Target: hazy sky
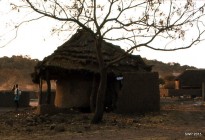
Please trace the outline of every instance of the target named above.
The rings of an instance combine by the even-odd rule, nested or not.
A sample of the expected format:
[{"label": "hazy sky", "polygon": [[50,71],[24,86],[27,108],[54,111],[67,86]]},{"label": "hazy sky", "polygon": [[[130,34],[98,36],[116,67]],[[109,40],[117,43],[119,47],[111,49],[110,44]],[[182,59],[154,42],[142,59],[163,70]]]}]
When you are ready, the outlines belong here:
[{"label": "hazy sky", "polygon": [[[54,24],[54,20],[48,19],[43,19],[29,23],[23,24],[19,29],[17,38],[10,43],[6,46],[0,49],[0,57],[6,56],[10,57],[13,55],[27,55],[33,58],[42,59],[53,52],[59,46],[67,40],[65,38],[63,39],[56,35],[51,35],[51,29]],[[189,49],[184,50],[180,50],[172,52],[166,52],[156,51],[144,48],[140,48],[140,50],[134,53],[146,58],[149,59],[155,59],[166,63],[169,62],[176,62],[182,65],[187,65],[194,66],[198,68],[205,68],[205,42],[203,42]],[[18,12],[10,12],[10,7],[6,1],[7,0],[0,0],[0,47],[13,38],[15,34],[10,28],[14,23],[11,21],[18,15],[19,23],[22,19],[26,19],[31,16],[35,16],[35,12],[28,15],[22,15],[22,17],[19,17]],[[157,43],[153,45],[157,45]]]}]

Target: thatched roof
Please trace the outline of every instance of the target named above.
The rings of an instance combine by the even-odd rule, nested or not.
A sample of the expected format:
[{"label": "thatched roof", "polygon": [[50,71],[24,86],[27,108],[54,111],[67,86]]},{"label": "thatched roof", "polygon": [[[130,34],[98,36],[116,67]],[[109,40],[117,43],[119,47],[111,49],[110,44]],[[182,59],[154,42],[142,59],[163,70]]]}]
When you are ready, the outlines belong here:
[{"label": "thatched roof", "polygon": [[[98,68],[98,63],[96,54],[96,50],[94,42],[94,37],[89,33],[84,30],[78,30],[77,33],[72,36],[69,40],[59,47],[50,55],[44,58],[42,62],[40,62],[36,68],[40,70],[41,71],[44,69],[54,69],[59,72],[58,70],[61,69],[71,71],[83,71],[98,73],[99,69]],[[139,55],[128,55],[127,58],[113,65],[108,71],[112,72],[135,71],[140,69],[146,71],[151,70],[151,67],[146,65],[143,60]],[[103,41],[102,44],[102,50],[104,61],[107,62],[111,61],[115,58],[121,54],[125,53],[125,51],[118,46]]]},{"label": "thatched roof", "polygon": [[198,88],[202,86],[202,82],[205,82],[205,69],[194,69],[192,70],[187,70],[180,74],[176,79],[177,80],[181,81],[180,82],[181,87],[184,88],[189,88],[193,87],[194,88]]}]

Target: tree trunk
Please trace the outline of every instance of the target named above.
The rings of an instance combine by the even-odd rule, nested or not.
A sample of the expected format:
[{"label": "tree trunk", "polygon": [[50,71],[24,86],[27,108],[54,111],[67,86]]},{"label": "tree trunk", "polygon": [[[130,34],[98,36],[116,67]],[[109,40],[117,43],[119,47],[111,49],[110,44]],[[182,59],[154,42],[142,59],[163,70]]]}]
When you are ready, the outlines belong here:
[{"label": "tree trunk", "polygon": [[102,121],[104,109],[104,100],[106,91],[107,81],[107,69],[105,65],[104,58],[103,60],[103,55],[101,50],[102,38],[98,37],[97,39],[96,37],[95,44],[96,50],[99,66],[100,78],[100,82],[97,94],[96,105],[96,107],[93,119],[92,118],[92,123],[96,124]]},{"label": "tree trunk", "polygon": [[47,89],[46,103],[46,104],[50,104],[51,100],[50,102],[51,98],[51,86],[49,73],[47,70],[46,75]]},{"label": "tree trunk", "polygon": [[41,105],[42,103],[42,79],[40,77],[39,88],[39,95],[38,104]]},{"label": "tree trunk", "polygon": [[101,69],[100,72],[100,84],[98,89],[96,103],[96,107],[94,116],[92,120],[92,123],[96,124],[102,121],[104,110],[104,101],[106,89],[107,83],[107,70],[105,69]]}]

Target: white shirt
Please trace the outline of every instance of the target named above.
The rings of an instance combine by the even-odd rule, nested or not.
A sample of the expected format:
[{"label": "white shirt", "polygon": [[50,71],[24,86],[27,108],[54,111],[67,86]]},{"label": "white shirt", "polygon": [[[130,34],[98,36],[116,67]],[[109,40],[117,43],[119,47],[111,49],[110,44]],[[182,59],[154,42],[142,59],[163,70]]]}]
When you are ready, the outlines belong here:
[{"label": "white shirt", "polygon": [[22,95],[21,94],[21,92],[17,87],[14,91],[14,94],[17,95],[17,89],[18,91],[18,96]]}]

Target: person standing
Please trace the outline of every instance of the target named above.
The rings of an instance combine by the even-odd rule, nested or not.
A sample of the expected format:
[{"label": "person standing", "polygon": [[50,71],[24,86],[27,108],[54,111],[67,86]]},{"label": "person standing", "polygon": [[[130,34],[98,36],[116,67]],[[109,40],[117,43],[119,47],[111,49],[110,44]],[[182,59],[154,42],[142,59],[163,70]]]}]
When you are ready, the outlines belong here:
[{"label": "person standing", "polygon": [[21,93],[21,92],[18,87],[18,84],[15,85],[14,94],[14,99],[16,110],[17,111],[19,107],[19,101]]}]

